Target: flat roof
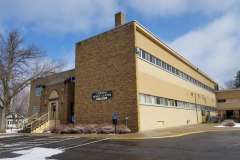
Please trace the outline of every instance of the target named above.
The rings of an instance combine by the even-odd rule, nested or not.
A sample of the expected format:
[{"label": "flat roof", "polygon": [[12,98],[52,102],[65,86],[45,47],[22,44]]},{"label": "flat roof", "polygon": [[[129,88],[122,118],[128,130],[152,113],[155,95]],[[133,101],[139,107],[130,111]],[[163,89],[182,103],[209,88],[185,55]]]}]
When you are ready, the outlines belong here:
[{"label": "flat roof", "polygon": [[214,91],[217,92],[229,92],[236,91],[240,91],[240,88],[236,88],[236,89],[222,90]]}]

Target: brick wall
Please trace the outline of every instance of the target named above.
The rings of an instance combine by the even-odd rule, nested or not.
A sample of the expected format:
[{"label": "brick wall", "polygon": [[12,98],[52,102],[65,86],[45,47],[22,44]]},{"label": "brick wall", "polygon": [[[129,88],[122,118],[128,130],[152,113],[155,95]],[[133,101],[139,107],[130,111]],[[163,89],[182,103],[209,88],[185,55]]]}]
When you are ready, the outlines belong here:
[{"label": "brick wall", "polygon": [[34,115],[33,114],[33,110],[34,106],[38,106],[40,109],[40,96],[35,96],[35,93],[36,85],[38,85],[46,83],[56,79],[61,79],[70,77],[75,76],[75,69],[71,70],[55,74],[53,74],[53,75],[42,78],[37,79],[33,81],[32,82],[30,88],[30,96],[29,105],[28,116]]},{"label": "brick wall", "polygon": [[[134,22],[132,22],[104,33],[81,42],[81,44],[76,44],[76,59],[75,78],[76,76],[75,85],[75,119],[76,123],[112,123],[113,114],[117,112],[118,118],[118,124],[125,124],[125,117],[128,117],[128,127],[134,132],[139,130],[137,94],[136,73],[136,55],[134,49],[135,45],[134,26]],[[93,101],[91,98],[91,93],[99,91],[104,91],[106,90],[113,90],[113,97],[114,98],[100,101]]]},{"label": "brick wall", "polygon": [[48,111],[48,102],[51,101],[49,98],[52,91],[57,91],[59,97],[58,100],[58,107],[60,122],[62,124],[66,124],[71,123],[71,117],[74,115],[70,112],[71,104],[72,103],[74,103],[74,88],[75,84],[72,82],[67,82],[69,83],[64,83],[48,86],[43,89],[41,94],[40,103],[41,108],[40,111],[41,115],[43,115],[47,113]]}]

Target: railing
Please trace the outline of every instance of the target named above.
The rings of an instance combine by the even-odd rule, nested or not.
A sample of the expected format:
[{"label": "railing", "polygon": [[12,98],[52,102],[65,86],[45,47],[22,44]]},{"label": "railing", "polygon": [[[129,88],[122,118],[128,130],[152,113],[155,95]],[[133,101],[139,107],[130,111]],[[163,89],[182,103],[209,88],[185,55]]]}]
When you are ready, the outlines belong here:
[{"label": "railing", "polygon": [[22,129],[32,123],[32,122],[40,117],[40,115],[41,114],[37,113],[35,114],[34,114],[26,119],[22,120],[22,121],[17,123],[16,126],[18,128],[22,130]]},{"label": "railing", "polygon": [[34,130],[35,129],[49,120],[59,120],[59,112],[55,112],[51,111],[52,112],[49,112],[45,114],[31,123],[31,130]]},{"label": "railing", "polygon": [[39,118],[41,116],[39,115],[41,114],[37,113],[33,115],[28,118],[26,122],[27,124],[28,125],[34,121],[35,120]]}]

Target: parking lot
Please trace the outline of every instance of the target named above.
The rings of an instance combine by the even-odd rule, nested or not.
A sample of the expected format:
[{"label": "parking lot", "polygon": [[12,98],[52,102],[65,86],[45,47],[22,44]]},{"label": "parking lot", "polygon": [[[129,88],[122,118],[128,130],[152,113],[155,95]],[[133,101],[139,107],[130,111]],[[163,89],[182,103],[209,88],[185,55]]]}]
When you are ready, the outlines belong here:
[{"label": "parking lot", "polygon": [[239,129],[234,131],[222,131],[191,134],[178,137],[166,138],[144,139],[122,139],[100,138],[83,137],[71,135],[69,136],[34,136],[16,135],[3,136],[0,139],[1,146],[0,147],[0,159],[23,156],[21,154],[17,154],[12,152],[23,150],[28,150],[32,148],[41,148],[62,150],[62,153],[56,154],[46,158],[49,159],[100,159],[179,159],[239,159],[240,155],[239,148],[240,150],[240,133]]}]

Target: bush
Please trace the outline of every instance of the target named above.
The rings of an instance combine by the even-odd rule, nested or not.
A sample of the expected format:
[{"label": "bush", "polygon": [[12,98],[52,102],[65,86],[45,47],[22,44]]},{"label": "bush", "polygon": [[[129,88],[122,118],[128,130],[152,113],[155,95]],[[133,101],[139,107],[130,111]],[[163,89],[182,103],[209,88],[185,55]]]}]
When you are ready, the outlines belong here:
[{"label": "bush", "polygon": [[222,121],[222,125],[225,126],[235,126],[236,121],[235,123],[235,121],[230,119],[225,119],[227,120]]},{"label": "bush", "polygon": [[[50,129],[46,129],[42,132],[45,133],[49,131],[52,133],[67,134],[111,134],[115,133],[115,126],[112,124],[75,124],[73,129],[73,125],[72,124],[68,124],[66,125],[62,124],[62,125],[57,126],[55,130],[55,127],[54,127]],[[124,134],[129,133],[132,131],[125,125],[117,125],[117,131],[116,129],[117,134]]]}]

